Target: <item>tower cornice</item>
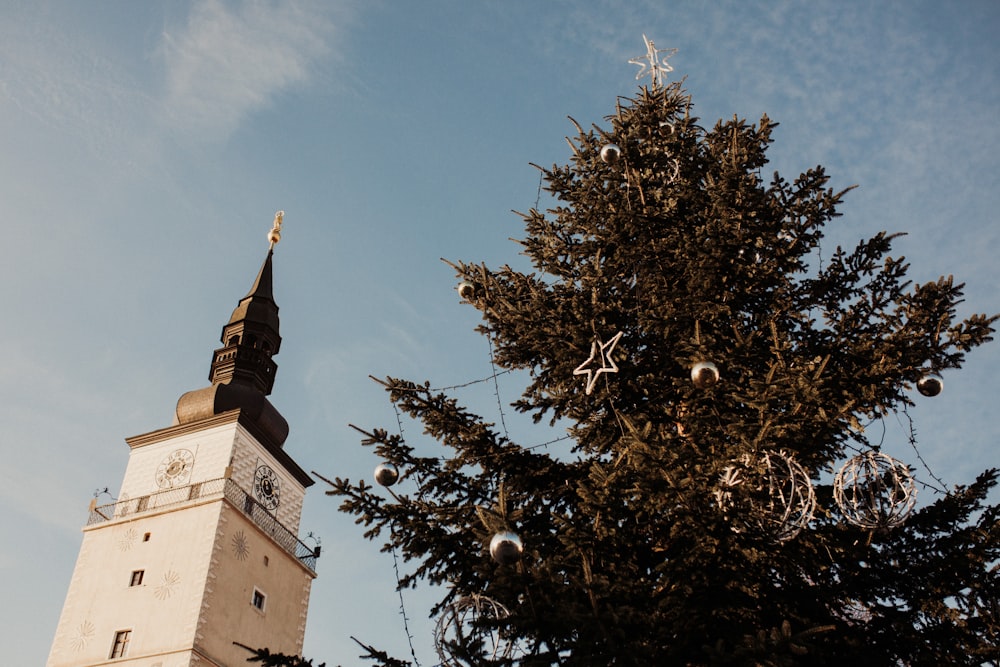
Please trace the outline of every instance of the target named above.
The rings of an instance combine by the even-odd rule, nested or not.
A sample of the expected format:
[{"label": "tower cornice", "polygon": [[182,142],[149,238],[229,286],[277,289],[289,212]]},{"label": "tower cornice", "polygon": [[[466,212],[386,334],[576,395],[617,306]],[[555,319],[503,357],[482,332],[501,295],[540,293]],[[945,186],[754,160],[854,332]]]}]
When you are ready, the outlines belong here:
[{"label": "tower cornice", "polygon": [[179,424],[126,438],[126,442],[133,450],[182,436],[207,430],[215,427],[238,423],[254,438],[300,483],[305,487],[313,485],[314,481],[284,450],[259,428],[257,421],[239,407],[194,421]]}]

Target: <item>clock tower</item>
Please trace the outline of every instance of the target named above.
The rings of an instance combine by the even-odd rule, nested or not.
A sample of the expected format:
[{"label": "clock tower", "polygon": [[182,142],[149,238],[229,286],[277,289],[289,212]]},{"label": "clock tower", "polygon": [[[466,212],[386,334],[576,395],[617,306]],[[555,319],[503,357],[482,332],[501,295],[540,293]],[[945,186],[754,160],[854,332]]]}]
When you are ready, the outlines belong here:
[{"label": "clock tower", "polygon": [[277,368],[272,358],[280,349],[278,309],[272,294],[272,259],[284,214],[277,213],[270,235],[271,246],[249,293],[241,299],[222,330],[221,347],[213,352],[208,386],[180,396],[172,426],[128,438],[129,459],[117,502],[105,505],[92,502],[81,548],[47,663],[48,667],[126,666],[131,667],[232,667],[245,664],[250,654],[238,644],[290,654],[301,653],[310,591],[319,550],[302,543],[297,536],[305,491],[313,482],[283,448],[289,425],[268,400]]}]

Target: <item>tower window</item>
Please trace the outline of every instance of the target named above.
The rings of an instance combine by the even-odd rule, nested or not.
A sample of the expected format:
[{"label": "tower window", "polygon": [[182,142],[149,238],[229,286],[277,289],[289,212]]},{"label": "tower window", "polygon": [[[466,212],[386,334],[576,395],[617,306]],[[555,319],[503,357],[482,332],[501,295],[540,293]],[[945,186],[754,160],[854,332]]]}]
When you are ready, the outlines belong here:
[{"label": "tower window", "polygon": [[265,610],[266,600],[266,595],[258,589],[254,588],[251,604],[257,609],[262,612],[266,611]]},{"label": "tower window", "polygon": [[129,586],[131,587],[140,586],[142,583],[144,575],[144,570],[136,570],[132,572]]},{"label": "tower window", "polygon": [[120,630],[115,633],[114,641],[109,658],[113,659],[127,656],[128,647],[130,640],[131,630]]},{"label": "tower window", "polygon": [[147,542],[149,541],[151,537],[151,533],[147,532],[144,534],[143,541],[143,542]]}]

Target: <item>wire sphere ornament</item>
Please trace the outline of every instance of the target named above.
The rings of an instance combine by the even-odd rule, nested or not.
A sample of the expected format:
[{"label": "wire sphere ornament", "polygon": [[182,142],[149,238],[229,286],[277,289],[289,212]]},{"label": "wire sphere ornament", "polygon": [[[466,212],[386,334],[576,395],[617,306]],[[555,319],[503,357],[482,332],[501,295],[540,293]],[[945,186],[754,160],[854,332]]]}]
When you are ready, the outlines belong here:
[{"label": "wire sphere ornament", "polygon": [[516,642],[506,637],[500,625],[511,614],[506,607],[486,596],[473,594],[461,597],[450,604],[439,616],[434,630],[434,642],[442,667],[463,667],[467,665],[486,665],[506,661],[515,656]]},{"label": "wire sphere ornament", "polygon": [[901,525],[907,518],[915,506],[917,490],[914,478],[906,465],[881,452],[869,451],[857,455],[848,460],[838,473],[834,482],[834,498],[848,523],[867,529],[889,529]]},{"label": "wire sphere ornament", "polygon": [[765,452],[754,460],[748,455],[743,457],[740,462],[728,466],[724,469],[715,492],[716,500],[724,510],[734,506],[742,510],[744,525],[757,527],[770,535],[777,541],[786,541],[794,538],[812,520],[816,506],[815,492],[807,471],[787,452]]}]

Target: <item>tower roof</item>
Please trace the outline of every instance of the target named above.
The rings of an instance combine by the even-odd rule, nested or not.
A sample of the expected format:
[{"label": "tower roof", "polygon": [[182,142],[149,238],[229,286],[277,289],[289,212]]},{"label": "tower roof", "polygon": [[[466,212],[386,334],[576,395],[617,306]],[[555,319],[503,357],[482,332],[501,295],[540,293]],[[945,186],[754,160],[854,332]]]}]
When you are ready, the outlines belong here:
[{"label": "tower roof", "polygon": [[283,213],[279,211],[269,236],[271,243],[263,263],[248,294],[240,300],[227,323],[223,326],[220,339],[222,346],[214,351],[208,377],[211,386],[185,393],[179,400],[176,409],[175,424],[186,424],[239,408],[250,417],[274,445],[281,447],[288,434],[287,422],[266,398],[272,389],[278,365],[271,358],[278,353],[280,346],[278,307],[273,298],[273,262],[274,246],[279,239]]},{"label": "tower roof", "polygon": [[242,299],[234,310],[227,326],[233,325],[242,320],[251,320],[258,324],[272,327],[276,333],[279,327],[278,308],[274,300],[272,288],[273,281],[272,274],[272,268],[273,246],[269,251],[248,294]]}]

